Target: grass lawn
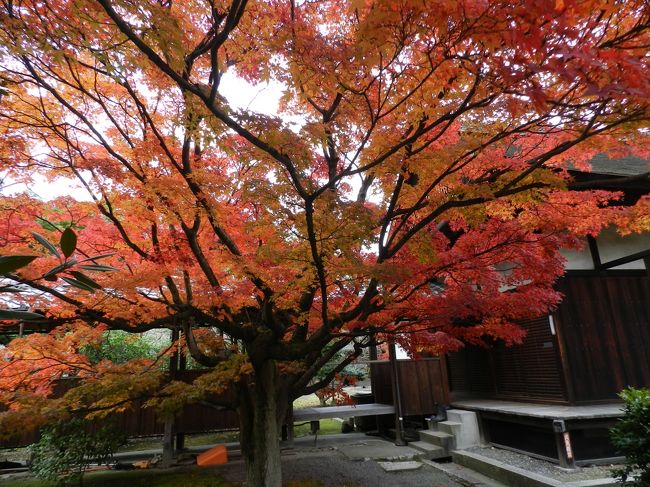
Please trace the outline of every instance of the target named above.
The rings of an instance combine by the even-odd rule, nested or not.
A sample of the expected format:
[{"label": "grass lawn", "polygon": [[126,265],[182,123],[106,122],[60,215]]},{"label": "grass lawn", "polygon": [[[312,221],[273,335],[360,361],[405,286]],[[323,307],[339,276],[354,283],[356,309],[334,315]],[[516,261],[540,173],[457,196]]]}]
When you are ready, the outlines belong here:
[{"label": "grass lawn", "polygon": [[[342,422],[338,420],[334,419],[324,419],[320,421],[320,428],[318,432],[319,437],[322,435],[337,434],[341,433]],[[296,424],[294,427],[294,436],[296,438],[310,435],[310,423],[308,422],[303,424]]]},{"label": "grass lawn", "polygon": [[[185,441],[185,445],[189,447],[194,446],[199,446],[212,444],[238,442],[239,438],[237,431],[229,431],[225,432],[221,432],[187,435]],[[119,449],[120,452],[126,452],[156,449],[161,448],[161,439],[158,437],[150,437],[148,438],[138,438],[130,440],[127,445]],[[336,434],[341,432],[341,422],[331,419],[321,420],[320,426],[319,435]],[[294,408],[299,408],[321,406],[315,393],[307,396],[302,396],[294,402]],[[306,436],[310,434],[310,427],[308,423],[304,425],[295,426],[294,433],[295,437]]]},{"label": "grass lawn", "polygon": [[[224,432],[219,432],[190,435],[186,435],[185,444],[187,447],[208,445],[212,444],[238,442],[239,440],[239,435],[238,431],[228,431]],[[119,449],[120,452],[128,452],[146,450],[161,449],[161,437],[149,437],[147,438],[138,438],[129,440],[127,445]]]},{"label": "grass lawn", "polygon": [[[239,442],[238,431],[229,431],[201,434],[187,435],[185,441],[185,445],[189,447],[194,446],[199,446],[222,443]],[[161,449],[161,439],[156,437],[151,438],[142,438],[129,440],[128,444],[118,450],[121,452],[126,452],[156,449]],[[318,435],[325,435],[341,433],[342,422],[334,419],[325,419],[320,421],[320,428]],[[294,435],[296,438],[310,435],[310,425],[308,422],[304,424],[296,424],[294,428]]]}]

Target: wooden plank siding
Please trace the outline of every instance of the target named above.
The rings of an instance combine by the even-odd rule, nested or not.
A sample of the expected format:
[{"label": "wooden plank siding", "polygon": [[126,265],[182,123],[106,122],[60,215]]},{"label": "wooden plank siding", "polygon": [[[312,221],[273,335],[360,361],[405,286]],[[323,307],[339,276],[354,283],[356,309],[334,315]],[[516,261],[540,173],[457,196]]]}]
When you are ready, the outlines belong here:
[{"label": "wooden plank siding", "polygon": [[452,396],[454,400],[471,397],[482,397],[549,402],[567,402],[567,393],[562,371],[557,339],[552,333],[548,316],[525,321],[518,323],[528,332],[522,344],[506,347],[500,344],[491,349],[486,349],[475,346],[468,346],[459,352],[450,354],[448,358]]},{"label": "wooden plank siding", "polygon": [[575,403],[616,399],[616,394],[626,386],[650,387],[650,278],[643,276],[604,275],[599,276],[573,276],[562,279],[558,284],[558,288],[566,297],[554,315],[566,350],[566,369],[572,386]]},{"label": "wooden plank siding", "polygon": [[616,400],[618,392],[627,386],[650,387],[650,277],[637,272],[600,273],[594,272],[567,275],[558,282],[557,288],[565,297],[553,314],[556,336],[552,335],[547,316],[521,323],[528,332],[523,344],[507,348],[499,345],[489,351],[468,347],[462,352],[450,355],[448,359],[453,399],[468,397],[506,399],[535,402],[563,402],[574,404]]},{"label": "wooden plank siding", "polygon": [[492,397],[494,394],[494,384],[492,378],[492,366],[490,353],[487,349],[476,346],[466,345],[463,349],[447,355],[447,365],[449,380],[450,393],[453,400],[469,397]]},{"label": "wooden plank siding", "polygon": [[552,333],[549,318],[545,316],[538,319],[523,321],[519,324],[528,332],[522,344],[509,347],[500,345],[495,348],[492,354],[495,397],[505,399],[531,399],[556,402],[566,402],[567,396],[561,371],[561,365],[557,351],[558,347],[556,336]]},{"label": "wooden plank siding", "polygon": [[[415,416],[437,414],[438,405],[449,404],[448,380],[445,360],[438,358],[425,358],[416,360],[397,360],[397,366],[402,405],[402,411],[405,416]],[[389,361],[373,361],[370,365],[371,384],[375,402],[385,404],[393,404],[393,398],[391,382],[391,366]]]}]

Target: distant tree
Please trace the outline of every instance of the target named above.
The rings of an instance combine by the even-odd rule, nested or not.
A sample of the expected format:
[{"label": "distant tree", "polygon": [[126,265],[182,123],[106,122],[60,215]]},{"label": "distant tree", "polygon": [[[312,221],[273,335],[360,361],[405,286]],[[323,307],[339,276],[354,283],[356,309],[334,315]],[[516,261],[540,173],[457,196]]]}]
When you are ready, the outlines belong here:
[{"label": "distant tree", "polygon": [[110,330],[105,332],[102,340],[95,346],[82,347],[81,351],[90,358],[91,362],[95,364],[103,360],[109,360],[117,364],[121,364],[132,360],[145,358],[152,359],[156,358],[161,347],[157,346],[151,339],[144,335],[131,334],[120,330]]},{"label": "distant tree", "polygon": [[326,406],[328,401],[336,403],[350,400],[349,396],[343,388],[354,385],[359,381],[367,377],[367,366],[352,362],[340,370],[339,364],[349,355],[350,351],[342,350],[332,356],[329,362],[322,367],[315,376],[313,381],[320,384],[325,379],[336,369],[334,376],[328,384],[315,392],[322,406]]}]

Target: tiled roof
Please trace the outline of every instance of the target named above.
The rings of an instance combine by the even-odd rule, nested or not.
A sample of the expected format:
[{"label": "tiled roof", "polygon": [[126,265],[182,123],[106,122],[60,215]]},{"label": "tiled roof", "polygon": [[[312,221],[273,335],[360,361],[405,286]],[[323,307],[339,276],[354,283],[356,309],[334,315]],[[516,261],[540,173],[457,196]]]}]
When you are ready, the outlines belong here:
[{"label": "tiled roof", "polygon": [[598,174],[624,176],[633,176],[650,171],[650,160],[638,158],[639,157],[629,156],[616,159],[611,159],[605,154],[598,154],[591,159],[590,163],[592,166],[592,173]]}]

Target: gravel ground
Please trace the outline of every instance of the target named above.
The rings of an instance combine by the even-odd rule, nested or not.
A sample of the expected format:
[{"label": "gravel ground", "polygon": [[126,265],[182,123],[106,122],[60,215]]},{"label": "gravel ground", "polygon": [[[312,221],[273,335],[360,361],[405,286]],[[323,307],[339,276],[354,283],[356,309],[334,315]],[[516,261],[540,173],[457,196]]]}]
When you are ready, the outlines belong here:
[{"label": "gravel ground", "polygon": [[556,480],[567,482],[574,481],[588,480],[611,477],[611,469],[618,466],[611,465],[580,467],[575,471],[569,472],[562,470],[556,465],[552,463],[507,450],[490,447],[477,447],[466,450],[525,470],[552,478]]},{"label": "gravel ground", "polygon": [[[462,487],[462,485],[453,481],[443,474],[425,465],[416,470],[391,473],[387,473],[374,461],[352,461],[335,451],[310,454],[283,455],[282,461],[284,482],[315,480],[320,482],[326,487]],[[239,462],[234,462],[214,470],[230,482],[242,482],[244,477],[243,464]]]}]

